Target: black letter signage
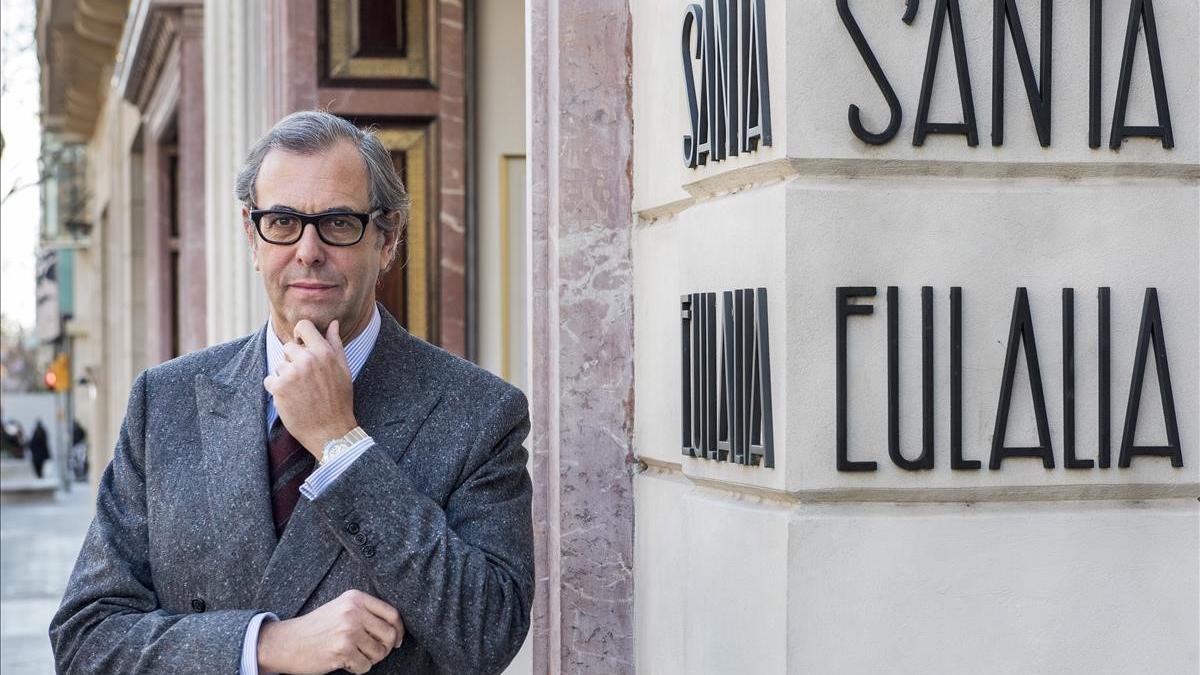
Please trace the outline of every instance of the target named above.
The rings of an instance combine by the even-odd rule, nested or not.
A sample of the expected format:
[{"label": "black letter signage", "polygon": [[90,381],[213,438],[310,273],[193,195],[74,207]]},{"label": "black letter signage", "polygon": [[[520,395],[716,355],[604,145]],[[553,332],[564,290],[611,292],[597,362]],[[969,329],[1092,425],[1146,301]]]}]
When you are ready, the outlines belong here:
[{"label": "black letter signage", "polygon": [[[848,122],[855,136],[866,143],[874,145],[884,144],[892,140],[898,132],[902,119],[902,107],[893,88],[848,6],[849,0],[837,0],[837,6],[840,17],[887,103],[890,115],[888,125],[882,132],[874,133],[867,130],[861,122],[860,106],[851,103],[848,110]],[[905,23],[911,23],[917,0],[911,0],[910,13],[905,16]]]},{"label": "black letter signage", "polygon": [[[990,445],[989,469],[997,471],[1008,458],[1039,458],[1045,470],[1056,468],[1042,376],[1027,288],[1016,288],[1002,371],[999,398]],[[1166,458],[1176,469],[1184,464],[1157,289],[1146,288],[1117,466],[1128,468],[1137,456]],[[899,288],[886,286],[886,417],[878,416],[878,424],[886,424],[887,453],[894,465],[909,472],[934,469],[935,389],[934,288],[921,287],[921,391],[922,423],[920,455],[912,459],[902,451],[900,436],[901,385],[899,311]],[[1110,288],[1098,288],[1097,361],[1098,442],[1096,459],[1077,456],[1076,409],[1075,289],[1061,288],[1063,466],[1068,469],[1107,469],[1111,467]],[[854,299],[875,297],[877,287],[835,287],[835,327],[836,467],[839,472],[877,472],[877,461],[850,459],[848,322],[850,316],[871,316],[875,306]],[[980,470],[981,461],[963,457],[963,317],[962,288],[949,288],[949,438],[951,470]],[[1033,447],[1012,447],[1005,445],[1018,364],[1023,347],[1038,440]],[[1142,397],[1143,378],[1152,348],[1166,435],[1166,445],[1135,445],[1135,437]],[[689,355],[688,344],[699,344],[705,331],[694,326],[685,328],[685,370],[691,373],[691,382],[701,381],[705,361]],[[723,364],[720,375],[728,391],[739,391],[744,385],[737,380],[730,381]],[[687,428],[701,428],[687,421],[702,413],[685,414],[685,438],[706,438],[698,431],[687,437]],[[726,334],[741,335],[726,309]],[[742,368],[734,349],[722,359]],[[684,393],[695,412],[703,409],[688,394],[696,385]],[[718,432],[723,440],[726,435],[722,406]]]},{"label": "black letter signage", "polygon": [[850,304],[848,299],[856,297],[873,297],[876,293],[876,287],[837,287],[836,292],[836,311],[837,315],[836,328],[836,456],[837,470],[850,472],[863,471],[876,471],[877,463],[873,461],[853,461],[849,459],[848,442],[848,407],[847,386],[848,364],[847,319],[853,315],[869,315],[873,313],[873,305],[865,304]]},{"label": "black letter signage", "polygon": [[[1123,468],[1130,466],[1133,457],[1139,455],[1169,457],[1173,467],[1182,467],[1183,463],[1165,343],[1156,288],[1148,288],[1145,293],[1142,315],[1122,439],[1119,466]],[[1147,354],[1152,341],[1153,345],[1160,397],[1167,437],[1167,446],[1135,446],[1134,441]]]},{"label": "black letter signage", "polygon": [[744,113],[742,119],[743,151],[754,152],[760,143],[769,147],[772,143],[767,52],[766,23],[764,0],[742,0],[742,40],[743,107]]},{"label": "black letter signage", "polygon": [[[928,134],[965,134],[970,147],[978,146],[978,136],[961,17],[958,0],[937,0],[935,7],[920,95],[912,145],[919,146],[923,145]],[[928,123],[928,115],[939,54],[942,32],[948,13],[960,98],[964,119],[962,123]]]},{"label": "black letter signage", "polygon": [[[690,4],[685,11],[681,36],[681,49],[685,91],[687,95],[690,131],[683,139],[685,164],[690,168],[756,150],[760,144],[768,146],[772,145],[765,9],[764,0],[705,0],[705,5]],[[698,90],[693,67],[694,60],[700,60],[700,81]]]},{"label": "black letter signage", "polygon": [[922,287],[922,403],[923,415],[922,434],[923,440],[921,455],[915,460],[908,460],[901,452],[899,438],[899,386],[898,288],[890,285],[887,289],[887,359],[888,381],[888,453],[894,464],[908,471],[932,469],[934,465],[933,450],[933,336],[932,287]]},{"label": "black letter signage", "polygon": [[[1048,427],[1046,409],[1027,290],[1022,287],[1017,289],[1011,322],[992,446],[989,469],[995,470],[1000,468],[1003,459],[1009,457],[1041,457],[1045,469],[1054,468],[1054,459]],[[1032,447],[1008,447],[1004,445],[1019,348],[1024,343],[1026,362],[1033,401],[1039,445]]]},{"label": "black letter signage", "polygon": [[[964,135],[972,148],[979,144],[960,0],[935,0],[912,138],[913,146],[923,146],[929,134]],[[1130,0],[1109,143],[1111,150],[1119,150],[1125,138],[1138,137],[1160,139],[1163,149],[1173,149],[1173,132],[1153,0]],[[1052,127],[1053,9],[1056,0],[1039,0],[1039,63],[1035,73],[1025,30],[1018,9],[1021,0],[991,0],[992,42],[992,146],[1000,147],[1004,145],[1005,113],[1006,30],[1009,34],[1040,146],[1050,148]],[[850,103],[847,110],[848,126],[856,138],[869,145],[884,145],[896,138],[903,119],[903,107],[872,46],[868,42],[848,0],[835,0],[840,19],[888,107],[888,125],[878,132],[866,128],[859,105]],[[1088,41],[1087,141],[1090,148],[1101,147],[1101,80],[1103,0],[1087,0],[1089,15],[1087,27]],[[943,34],[948,23],[954,57],[963,122],[930,122],[928,118]],[[1125,124],[1137,37],[1144,30],[1158,123],[1152,126],[1129,126]],[[907,0],[902,22],[911,26],[916,16],[919,0]],[[973,0],[966,5],[970,11],[988,7],[988,0]]]},{"label": "black letter signage", "polygon": [[682,382],[682,453],[688,456],[753,466],[774,467],[774,452],[767,300],[766,288],[729,290],[722,293],[721,327],[719,348],[716,330],[718,319],[715,293],[694,293],[681,298]]},{"label": "black letter signage", "polygon": [[951,386],[950,391],[951,418],[950,422],[951,432],[951,469],[956,470],[978,470],[982,467],[980,460],[968,460],[963,458],[962,438],[962,287],[950,287],[950,340],[951,344],[950,365]]},{"label": "black letter signage", "polygon": [[1004,30],[1006,19],[1012,35],[1014,47],[1041,147],[1049,147],[1051,138],[1051,110],[1052,0],[1041,0],[1041,28],[1039,65],[1041,77],[1040,86],[1035,79],[1029,53],[1015,0],[994,0],[993,36],[992,137],[993,146],[1003,145],[1004,125],[1004,72],[1005,64],[1004,41]]},{"label": "black letter signage", "polygon": [[[1141,137],[1161,138],[1162,148],[1167,149],[1173,148],[1173,136],[1152,0],[1131,0],[1130,12],[1127,26],[1116,102],[1110,138],[1110,149],[1119,149],[1124,138],[1136,136]],[[1125,127],[1125,118],[1139,22],[1144,24],[1147,49],[1158,117],[1158,125],[1147,127]]]},{"label": "black letter signage", "polygon": [[694,29],[697,34],[695,51],[697,60],[701,58],[703,45],[703,10],[699,5],[693,4],[688,6],[684,19],[682,31],[682,48],[683,70],[688,103],[691,134],[684,136],[684,151],[685,161],[689,168],[705,163],[710,150],[708,137],[707,93],[702,90],[698,93],[695,86],[695,79],[692,66],[691,36]]}]

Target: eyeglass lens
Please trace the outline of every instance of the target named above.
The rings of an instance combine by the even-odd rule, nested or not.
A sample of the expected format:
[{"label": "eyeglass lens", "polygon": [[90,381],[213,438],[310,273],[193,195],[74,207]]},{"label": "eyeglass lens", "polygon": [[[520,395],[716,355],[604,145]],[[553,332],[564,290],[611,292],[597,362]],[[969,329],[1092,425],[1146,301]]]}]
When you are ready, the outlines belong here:
[{"label": "eyeglass lens", "polygon": [[[333,244],[352,244],[360,239],[363,229],[363,223],[353,216],[341,214],[331,214],[318,219],[317,226],[321,239]],[[273,243],[293,243],[301,238],[303,223],[298,216],[285,213],[267,213],[261,218],[260,227],[263,237]]]}]

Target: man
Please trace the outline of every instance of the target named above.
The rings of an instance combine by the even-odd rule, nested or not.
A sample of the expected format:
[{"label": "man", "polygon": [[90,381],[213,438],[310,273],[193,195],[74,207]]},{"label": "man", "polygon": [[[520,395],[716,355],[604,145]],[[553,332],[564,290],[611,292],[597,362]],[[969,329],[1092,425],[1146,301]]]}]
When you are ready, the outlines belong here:
[{"label": "man", "polygon": [[342,668],[355,673],[498,672],[513,658],[527,633],[533,589],[531,489],[522,442],[528,431],[527,403],[519,391],[487,373],[409,335],[375,303],[374,286],[394,256],[408,198],[379,139],[328,113],[302,111],[282,119],[252,150],[236,182],[250,254],[264,281],[271,308],[268,324],[255,335],[185,356],[144,372],[134,383],[115,454],[100,483],[96,514],[50,632],[59,672],[321,673]]}]

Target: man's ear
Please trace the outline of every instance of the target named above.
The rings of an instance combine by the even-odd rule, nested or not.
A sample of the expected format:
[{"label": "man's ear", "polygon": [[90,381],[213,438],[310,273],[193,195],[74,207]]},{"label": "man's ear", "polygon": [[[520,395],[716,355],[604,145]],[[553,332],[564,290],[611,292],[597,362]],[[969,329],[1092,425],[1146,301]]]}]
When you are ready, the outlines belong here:
[{"label": "man's ear", "polygon": [[256,271],[259,271],[259,266],[257,258],[257,248],[258,240],[255,228],[250,218],[248,207],[242,206],[241,213],[243,227],[250,253],[253,266]]},{"label": "man's ear", "polygon": [[401,215],[399,211],[393,211],[385,215],[379,216],[388,220],[391,226],[387,231],[379,227],[380,232],[383,236],[381,251],[385,256],[385,261],[391,261],[394,256],[394,251],[398,244],[399,238],[401,235]]},{"label": "man's ear", "polygon": [[389,220],[390,229],[377,227],[376,247],[379,252],[379,274],[377,278],[377,284],[382,282],[384,275],[394,266],[399,239],[401,233],[398,225],[400,218],[398,212],[393,212],[379,216],[379,218]]}]

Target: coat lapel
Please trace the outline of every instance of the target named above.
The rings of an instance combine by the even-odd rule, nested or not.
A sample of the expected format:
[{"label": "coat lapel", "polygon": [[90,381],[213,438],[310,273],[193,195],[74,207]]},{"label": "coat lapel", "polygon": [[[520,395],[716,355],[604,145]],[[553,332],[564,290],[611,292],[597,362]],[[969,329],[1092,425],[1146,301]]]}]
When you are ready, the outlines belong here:
[{"label": "coat lapel", "polygon": [[441,388],[429,361],[429,351],[435,349],[410,335],[381,307],[382,323],[379,338],[354,386],[355,415],[363,429],[386,450],[393,461],[398,462],[407,450],[415,434],[441,398]]},{"label": "coat lapel", "polygon": [[[380,306],[382,324],[375,346],[354,384],[354,407],[358,423],[394,461],[398,461],[441,398],[440,390],[427,377],[431,369],[425,367],[425,350],[430,349],[409,334]],[[308,499],[301,498],[267,566],[255,599],[254,607],[268,609],[284,619],[293,617],[301,610],[342,552],[342,546],[317,509]]]},{"label": "coat lapel", "polygon": [[214,532],[225,541],[215,547],[214,554],[229,558],[222,561],[232,580],[259,579],[269,560],[276,541],[268,487],[268,467],[265,426],[265,394],[261,383],[265,369],[264,329],[250,339],[232,360],[214,376],[196,375],[195,386],[199,427],[202,446],[203,473]]}]

